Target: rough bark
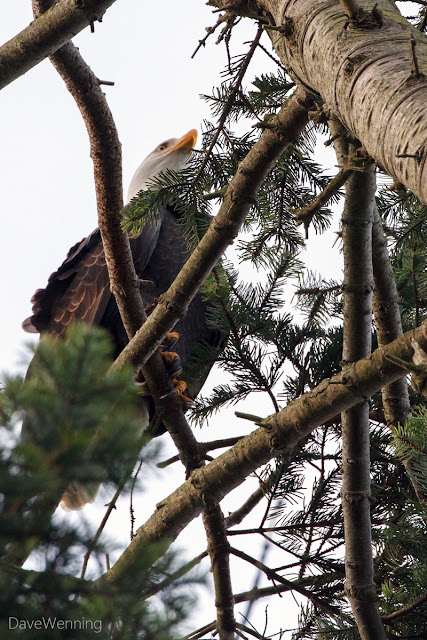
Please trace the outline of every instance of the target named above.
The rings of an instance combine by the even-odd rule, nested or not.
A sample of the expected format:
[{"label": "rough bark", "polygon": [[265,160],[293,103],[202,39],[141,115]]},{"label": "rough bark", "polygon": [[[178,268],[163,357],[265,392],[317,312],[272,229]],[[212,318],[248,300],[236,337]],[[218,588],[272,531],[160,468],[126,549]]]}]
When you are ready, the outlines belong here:
[{"label": "rough bark", "polygon": [[95,21],[101,21],[106,11],[116,0],[60,0],[46,12],[13,38],[4,44],[0,49],[0,90],[14,80],[28,71],[71,39],[89,25],[93,26]]},{"label": "rough bark", "polygon": [[[404,19],[394,4],[388,0],[364,0],[362,8],[378,17],[369,28],[362,28],[350,23],[344,9],[338,0],[258,0],[254,2],[231,2],[227,0],[210,0],[212,5],[231,8],[241,14],[250,14],[257,19],[261,16],[277,29],[270,32],[272,43],[281,60],[296,81],[314,94],[324,106],[329,115],[335,115],[363,145],[371,157],[385,169],[387,173],[410,189],[423,201],[427,203],[427,131],[425,124],[427,117],[427,76],[427,37]],[[416,72],[412,52],[412,39],[415,44],[415,57],[420,73]]]},{"label": "rough bark", "polygon": [[157,549],[153,556],[161,555],[184,528],[201,513],[207,498],[218,502],[227,494],[242,483],[249,474],[273,457],[292,448],[318,426],[368,397],[384,386],[400,378],[404,373],[401,368],[393,364],[386,358],[387,354],[398,355],[402,360],[410,361],[413,351],[410,338],[414,337],[423,349],[427,350],[427,323],[403,335],[385,348],[376,350],[372,355],[346,367],[341,373],[320,383],[315,389],[295,400],[282,410],[263,421],[263,426],[240,440],[236,445],[204,467],[195,470],[189,480],[161,503],[154,514],[139,530],[128,548],[110,571],[100,579],[100,584],[105,580],[118,584],[124,579],[129,580],[135,588],[138,579],[139,571],[139,559],[147,548],[155,544]]}]

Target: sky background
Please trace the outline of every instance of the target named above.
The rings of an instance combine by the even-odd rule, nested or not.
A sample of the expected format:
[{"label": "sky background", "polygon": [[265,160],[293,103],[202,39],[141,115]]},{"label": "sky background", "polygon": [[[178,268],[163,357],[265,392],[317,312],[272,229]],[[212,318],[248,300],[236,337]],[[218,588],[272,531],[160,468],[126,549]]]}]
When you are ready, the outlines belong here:
[{"label": "sky background", "polygon": [[[0,299],[3,305],[0,321],[0,371],[24,371],[28,357],[25,346],[33,338],[21,330],[21,323],[31,312],[31,297],[36,289],[45,286],[48,277],[63,261],[70,246],[91,232],[98,225],[88,138],[84,125],[74,102],[51,64],[46,60],[3,90],[0,95],[0,157],[2,230],[0,236]],[[119,0],[107,12],[101,24],[95,23],[95,35],[87,29],[73,40],[99,78],[116,82],[113,87],[104,87],[122,141],[124,186],[125,195],[131,176],[144,157],[164,139],[180,136],[210,117],[208,106],[200,97],[218,84],[226,60],[224,46],[215,46],[215,35],[192,61],[190,57],[207,27],[215,23],[216,18],[201,0],[189,0],[185,3],[167,0],[155,4]],[[333,246],[338,228],[338,215],[326,235],[316,237],[313,232],[303,257],[310,268],[320,270],[326,278],[341,278],[342,262],[338,248]],[[182,467],[175,465],[160,473],[144,473],[143,482],[147,489],[137,500],[135,516],[139,526],[152,513],[157,502],[183,481]],[[12,3],[0,3],[0,40],[4,43],[32,20],[30,0],[16,0]],[[293,628],[299,611],[291,595],[269,602],[269,631]],[[201,439],[210,440],[249,432],[249,424],[235,418],[233,406],[200,435]],[[107,535],[118,544],[126,545],[129,538],[128,500],[124,498],[109,522]],[[178,539],[178,548],[187,548],[186,559],[195,555],[205,548],[204,533],[199,523],[193,523]],[[78,513],[65,516],[93,527],[98,523],[109,496],[102,493],[93,505]],[[193,627],[214,619],[215,614],[210,591],[202,590],[202,601],[194,615]],[[234,591],[250,589],[255,572],[232,560]],[[237,507],[257,486],[257,479],[250,479],[236,496],[226,498],[222,504],[225,513]],[[251,66],[244,86],[256,75],[275,69],[266,54],[259,53]],[[259,395],[244,403],[241,410],[267,416],[273,409]],[[252,40],[257,27],[249,21],[239,28],[234,53],[243,51],[237,43]],[[333,174],[334,157],[319,142],[317,159]],[[251,620],[259,631],[263,631],[266,602],[259,602]],[[259,509],[243,526],[256,526],[263,511]],[[175,453],[163,437],[164,458]],[[220,379],[217,371],[207,383],[207,391]],[[232,543],[243,548],[248,541],[233,538]],[[157,493],[149,492],[150,480],[158,489]],[[118,554],[112,551],[112,562]],[[277,564],[286,564],[283,557]]]}]

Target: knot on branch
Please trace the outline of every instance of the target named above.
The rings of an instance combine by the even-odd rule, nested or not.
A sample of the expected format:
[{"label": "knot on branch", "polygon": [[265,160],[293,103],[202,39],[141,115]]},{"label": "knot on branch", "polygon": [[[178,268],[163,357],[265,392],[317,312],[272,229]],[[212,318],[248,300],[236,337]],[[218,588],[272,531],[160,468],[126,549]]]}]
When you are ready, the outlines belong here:
[{"label": "knot on branch", "polygon": [[362,283],[358,284],[354,283],[354,284],[341,284],[341,290],[346,293],[351,293],[359,295],[369,295],[374,289],[374,283]]},{"label": "knot on branch", "polygon": [[[341,494],[342,500],[350,504],[359,504],[365,500],[371,501],[371,491],[350,491],[342,489]],[[354,461],[348,460],[346,461],[351,463]]]},{"label": "knot on branch", "polygon": [[76,7],[84,13],[87,20],[91,27],[91,32],[94,33],[94,21],[102,22],[102,19],[106,9],[98,8],[97,3],[92,0],[75,0]]},{"label": "knot on branch", "polygon": [[293,39],[294,33],[295,32],[294,21],[291,17],[284,17],[282,25],[277,25],[263,24],[262,28],[268,31],[274,31],[279,33],[289,40]]},{"label": "knot on branch", "polygon": [[[359,584],[357,585],[351,584],[346,580],[344,584],[344,591],[347,597],[352,598],[366,602],[373,602],[377,601],[377,596],[375,584],[371,582],[364,584]],[[347,563],[348,566],[352,563]]]},{"label": "knot on branch", "polygon": [[367,11],[361,7],[359,7],[355,10],[349,9],[346,1],[340,0],[346,9],[347,7],[347,12],[349,19],[345,24],[344,29],[349,29],[354,28],[364,30],[369,30],[380,29],[383,25],[383,18],[382,13],[375,4],[371,12]]}]

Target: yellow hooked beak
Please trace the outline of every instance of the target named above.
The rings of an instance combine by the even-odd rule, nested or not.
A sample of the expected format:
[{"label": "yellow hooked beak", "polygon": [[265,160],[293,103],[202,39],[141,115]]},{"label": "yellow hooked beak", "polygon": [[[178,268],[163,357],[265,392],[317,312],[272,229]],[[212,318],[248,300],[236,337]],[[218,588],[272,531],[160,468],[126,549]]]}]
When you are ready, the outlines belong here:
[{"label": "yellow hooked beak", "polygon": [[196,129],[192,129],[178,140],[175,145],[168,149],[160,153],[159,156],[163,155],[167,153],[172,153],[181,149],[186,149],[191,150],[195,147],[197,140],[197,136],[198,134]]}]

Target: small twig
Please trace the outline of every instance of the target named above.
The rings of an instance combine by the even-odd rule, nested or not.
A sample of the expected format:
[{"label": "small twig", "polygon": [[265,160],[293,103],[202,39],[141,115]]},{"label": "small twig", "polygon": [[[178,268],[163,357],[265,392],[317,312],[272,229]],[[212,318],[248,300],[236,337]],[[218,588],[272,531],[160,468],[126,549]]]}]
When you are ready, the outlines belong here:
[{"label": "small twig", "polygon": [[423,595],[408,605],[386,616],[381,617],[384,624],[390,624],[395,620],[410,613],[417,608],[423,604],[427,601],[427,594]]},{"label": "small twig", "polygon": [[[210,451],[235,445],[243,436],[203,443],[199,443],[200,449],[204,454],[207,459],[206,453]],[[156,465],[159,468],[164,468],[180,460],[179,455],[176,455],[164,461],[160,462]]]},{"label": "small twig", "polygon": [[203,193],[202,198],[207,201],[214,199],[219,199],[224,198],[227,189],[226,185],[220,189],[216,191],[209,193],[204,194]]},{"label": "small twig", "polygon": [[89,559],[103,531],[111,513],[115,507],[117,501],[125,485],[127,480],[127,475],[124,480],[120,483],[112,499],[109,503],[105,514],[97,530],[95,535],[91,541],[87,549],[84,559],[80,578],[83,579],[85,576]]},{"label": "small twig", "polygon": [[263,419],[262,417],[254,415],[255,414],[249,414],[238,411],[235,412],[236,417],[250,421],[251,421],[257,424],[262,423]]},{"label": "small twig", "polygon": [[132,482],[130,494],[130,517],[131,523],[130,540],[132,541],[134,534],[134,528],[135,520],[133,504],[133,495],[136,482],[138,476],[144,460],[141,459],[138,467],[134,475]]},{"label": "small twig", "polygon": [[[227,31],[233,27],[229,24],[236,19],[236,16],[232,16],[228,11],[224,14],[219,16],[217,22],[211,27],[206,27],[207,34],[204,38],[200,39],[198,45],[195,50],[191,56],[191,59],[193,59],[201,48],[206,46],[206,42],[209,38],[223,22],[227,23],[225,26]],[[224,34],[222,37],[225,37],[225,32]]]},{"label": "small twig", "polygon": [[323,190],[312,202],[301,209],[291,211],[295,216],[297,225],[303,224],[307,234],[307,230],[314,216],[331,198],[337,194],[338,190],[342,187],[353,172],[353,168],[343,168],[338,173],[326,186]]},{"label": "small twig", "polygon": [[156,594],[162,591],[168,587],[196,566],[205,558],[208,556],[207,549],[185,564],[176,571],[167,576],[164,580],[154,585],[147,591],[142,591],[142,600],[146,600],[150,598]]},{"label": "small twig", "polygon": [[199,169],[195,180],[197,180],[201,174],[215,145],[224,126],[238,92],[251,60],[256,50],[263,31],[261,27],[258,27],[258,31],[242,64],[231,92],[226,102],[218,124],[217,129],[208,148],[205,153],[205,157]]}]

